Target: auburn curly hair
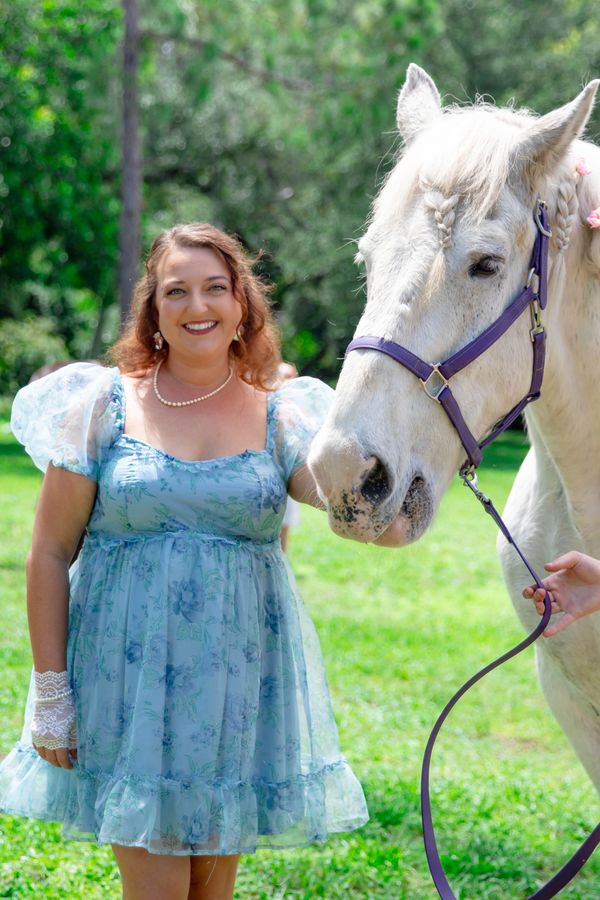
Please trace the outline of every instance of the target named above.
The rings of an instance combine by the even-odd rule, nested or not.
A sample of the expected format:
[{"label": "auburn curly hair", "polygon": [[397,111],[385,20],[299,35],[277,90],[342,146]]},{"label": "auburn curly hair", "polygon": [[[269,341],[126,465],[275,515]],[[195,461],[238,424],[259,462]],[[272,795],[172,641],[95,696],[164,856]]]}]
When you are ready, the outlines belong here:
[{"label": "auburn curly hair", "polygon": [[270,389],[276,378],[276,370],[281,358],[279,333],[274,323],[269,302],[271,287],[263,282],[253,271],[254,262],[236,238],[207,223],[177,224],[162,233],[154,240],[145,263],[145,273],[135,285],[131,313],[123,334],[108,352],[109,358],[125,373],[144,372],[155,366],[158,361],[168,356],[168,345],[165,341],[162,350],[155,350],[153,336],[158,326],[155,304],[158,281],[157,273],[158,265],[165,252],[174,247],[201,247],[210,249],[220,257],[230,272],[233,294],[242,307],[242,318],[239,330],[239,340],[231,342],[230,351],[238,376],[247,383],[264,390]]}]

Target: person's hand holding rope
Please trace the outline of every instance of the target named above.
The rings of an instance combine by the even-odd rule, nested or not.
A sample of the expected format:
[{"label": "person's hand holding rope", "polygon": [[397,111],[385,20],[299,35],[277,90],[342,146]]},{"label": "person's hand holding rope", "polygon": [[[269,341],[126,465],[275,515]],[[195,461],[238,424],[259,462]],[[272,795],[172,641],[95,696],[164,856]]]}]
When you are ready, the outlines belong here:
[{"label": "person's hand holding rope", "polygon": [[[541,582],[551,595],[552,605],[552,613],[564,612],[562,616],[551,624],[544,632],[545,638],[556,635],[578,619],[593,612],[600,610],[600,561],[577,551],[571,551],[545,565],[545,569],[551,574]],[[530,585],[523,590],[523,598],[533,600],[540,615],[544,613],[544,591],[534,585]]]}]

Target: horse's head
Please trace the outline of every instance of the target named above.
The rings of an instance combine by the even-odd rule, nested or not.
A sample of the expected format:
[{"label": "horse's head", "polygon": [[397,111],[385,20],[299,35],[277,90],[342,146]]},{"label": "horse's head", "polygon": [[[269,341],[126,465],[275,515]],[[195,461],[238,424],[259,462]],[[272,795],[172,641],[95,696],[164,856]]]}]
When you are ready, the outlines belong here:
[{"label": "horse's head", "polygon": [[[574,101],[540,118],[483,104],[442,110],[437,89],[425,71],[411,65],[398,101],[397,120],[405,149],[376,199],[369,227],[358,245],[358,259],[366,268],[367,304],[354,336],[373,335],[397,342],[432,364],[447,359],[494,322],[526,282],[536,228],[532,215],[537,195],[547,193],[554,213],[562,177],[575,184],[576,151],[570,147],[585,127],[598,82],[590,83]],[[371,541],[396,520],[406,543],[419,537],[431,521],[448,483],[466,456],[457,434],[438,404],[426,395],[418,379],[395,361],[377,351],[361,349],[348,354],[340,376],[333,408],[314,444],[309,461],[328,509],[331,526],[339,535]],[[452,379],[452,390],[472,433],[479,439],[527,393],[531,379],[531,322],[527,313],[491,348]]]}]

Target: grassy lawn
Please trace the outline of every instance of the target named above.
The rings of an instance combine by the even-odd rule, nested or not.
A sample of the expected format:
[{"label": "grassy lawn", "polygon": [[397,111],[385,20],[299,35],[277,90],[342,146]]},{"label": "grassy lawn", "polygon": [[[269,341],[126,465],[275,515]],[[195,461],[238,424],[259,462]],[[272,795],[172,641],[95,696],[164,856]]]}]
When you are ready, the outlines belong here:
[{"label": "grassy lawn", "polygon": [[[418,788],[423,747],[437,714],[455,688],[473,672],[523,636],[502,585],[495,550],[495,527],[458,480],[449,491],[433,529],[416,545],[399,552],[362,546],[334,538],[320,513],[305,508],[301,527],[292,534],[291,558],[300,588],[319,631],[344,752],[365,788],[372,821],[358,832],[334,837],[326,845],[284,852],[265,851],[242,859],[236,898],[321,898],[419,900],[434,897],[421,841]],[[439,843],[454,891],[461,898],[524,898],[560,867],[600,816],[598,798],[540,697],[531,650],[489,676],[461,702],[444,729],[433,759],[433,803]],[[6,538],[0,547],[0,590],[4,626],[0,631],[0,712],[1,720],[0,755],[6,753],[19,734],[31,663],[25,616],[23,567],[40,478],[5,430],[0,435],[0,528]],[[59,826],[0,816],[0,898],[117,898],[121,896],[111,852],[107,848],[61,841]],[[501,506],[524,450],[520,435],[512,435],[487,453],[480,480],[485,491]],[[582,900],[600,899],[600,852],[561,897]]]}]

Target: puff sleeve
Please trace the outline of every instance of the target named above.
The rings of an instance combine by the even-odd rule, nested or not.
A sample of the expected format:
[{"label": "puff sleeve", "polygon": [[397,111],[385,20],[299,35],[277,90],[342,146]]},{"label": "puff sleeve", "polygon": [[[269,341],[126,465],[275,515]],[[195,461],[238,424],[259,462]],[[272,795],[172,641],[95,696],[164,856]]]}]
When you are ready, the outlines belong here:
[{"label": "puff sleeve", "polygon": [[37,467],[45,471],[49,463],[97,481],[104,453],[122,433],[124,413],[121,382],[118,370],[90,363],[73,363],[22,388],[17,394],[13,403],[11,418],[11,429]]},{"label": "puff sleeve", "polygon": [[319,380],[311,377],[300,377],[284,383],[276,393],[275,460],[281,470],[286,483],[294,471],[306,463],[312,440],[323,424],[334,397],[333,389]]}]

